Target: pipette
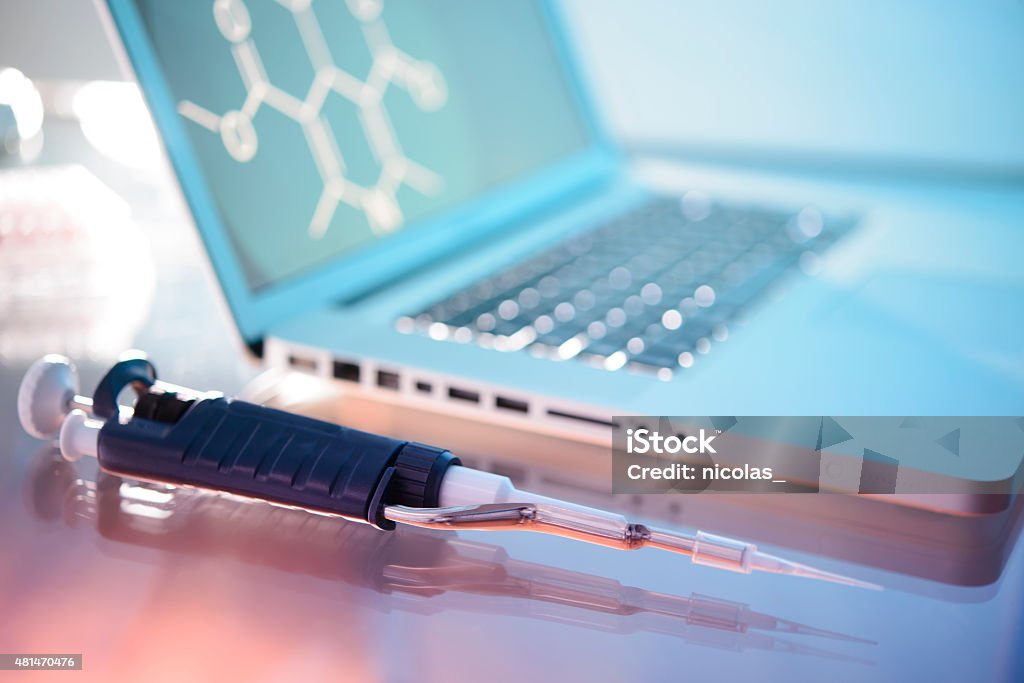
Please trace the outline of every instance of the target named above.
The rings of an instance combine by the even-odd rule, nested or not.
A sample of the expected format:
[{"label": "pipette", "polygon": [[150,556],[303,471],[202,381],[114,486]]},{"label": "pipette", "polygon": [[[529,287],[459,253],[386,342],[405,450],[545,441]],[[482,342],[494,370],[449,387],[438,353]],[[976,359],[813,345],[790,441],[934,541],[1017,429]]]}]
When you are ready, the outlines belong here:
[{"label": "pipette", "polygon": [[[630,522],[624,516],[516,489],[507,477],[466,467],[447,449],[385,437],[226,397],[216,392],[198,392],[157,380],[155,368],[143,354],[131,351],[109,370],[90,397],[79,395],[77,372],[69,358],[48,354],[30,367],[18,392],[19,419],[27,432],[42,439],[58,436],[62,455],[71,462],[85,456],[96,457],[104,471],[136,479],[212,490],[369,523],[390,530],[398,523],[431,528],[526,530],[546,533],[625,550],[649,546],[688,556],[693,563],[749,574],[756,571],[805,577],[866,588],[878,586],[761,552],[754,544],[699,531],[691,535]],[[117,405],[118,396],[129,386],[138,394],[133,410]]]}]

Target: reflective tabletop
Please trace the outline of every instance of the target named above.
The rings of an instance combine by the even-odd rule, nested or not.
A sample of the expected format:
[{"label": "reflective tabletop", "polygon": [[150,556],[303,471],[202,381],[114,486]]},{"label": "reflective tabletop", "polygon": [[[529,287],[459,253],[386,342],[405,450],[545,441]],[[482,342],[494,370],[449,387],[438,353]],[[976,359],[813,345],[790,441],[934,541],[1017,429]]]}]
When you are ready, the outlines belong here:
[{"label": "reflective tabletop", "polygon": [[[1020,680],[1024,667],[1021,655],[1024,568],[1019,509],[967,519],[839,496],[731,495],[615,497],[602,493],[605,472],[594,464],[586,482],[570,481],[571,462],[598,462],[598,455],[543,437],[437,418],[424,412],[343,393],[300,375],[268,374],[241,351],[186,216],[165,172],[131,173],[95,157],[60,125],[46,132],[60,144],[61,157],[40,156],[34,167],[44,171],[69,160],[87,164],[84,175],[54,175],[46,182],[97,183],[90,197],[110,195],[105,214],[75,221],[56,237],[22,235],[2,242],[0,357],[0,651],[83,653],[83,673],[87,680],[520,680]],[[884,586],[879,592],[771,575],[739,575],[691,565],[683,558],[654,550],[626,553],[536,534],[487,532],[378,531],[370,526],[206,493],[126,480],[97,470],[94,462],[65,463],[52,446],[32,439],[17,426],[16,393],[21,376],[36,356],[57,351],[76,357],[86,391],[125,347],[145,348],[169,382],[233,393],[365,428],[451,447],[470,462],[528,480],[542,492],[614,509],[666,526],[723,533],[757,542],[762,549]],[[83,256],[81,243],[109,238],[124,246]],[[82,259],[75,279],[63,274],[69,253]]]}]

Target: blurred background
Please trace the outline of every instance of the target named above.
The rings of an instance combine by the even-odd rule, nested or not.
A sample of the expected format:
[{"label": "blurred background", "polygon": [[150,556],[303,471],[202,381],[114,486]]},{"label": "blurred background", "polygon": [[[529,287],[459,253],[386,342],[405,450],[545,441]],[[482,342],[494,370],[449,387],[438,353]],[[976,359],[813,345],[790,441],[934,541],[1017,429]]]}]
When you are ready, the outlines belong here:
[{"label": "blurred background", "polygon": [[[1002,0],[963,3],[952,0],[909,0],[905,2],[838,0],[809,13],[801,0],[734,0],[712,3],[661,0],[621,3],[610,0],[567,0],[564,4],[590,80],[607,123],[619,138],[638,145],[654,143],[702,156],[756,156],[766,161],[834,162],[932,172],[964,172],[1020,178],[1024,171],[1024,96],[1021,73],[1024,66],[1024,1]],[[16,67],[33,80],[118,80],[122,77],[91,3],[77,0],[6,0],[0,30],[0,65]]]}]

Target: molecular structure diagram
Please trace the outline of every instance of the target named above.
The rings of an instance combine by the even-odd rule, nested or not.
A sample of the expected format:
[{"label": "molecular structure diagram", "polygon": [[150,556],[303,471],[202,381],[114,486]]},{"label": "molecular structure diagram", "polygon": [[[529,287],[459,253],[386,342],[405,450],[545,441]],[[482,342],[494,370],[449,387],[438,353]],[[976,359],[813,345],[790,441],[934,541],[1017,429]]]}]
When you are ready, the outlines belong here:
[{"label": "molecular structure diagram", "polygon": [[[301,100],[270,83],[251,33],[252,19],[243,0],[214,0],[212,13],[218,30],[228,42],[247,94],[240,108],[218,115],[187,99],[177,105],[180,115],[219,135],[228,154],[241,164],[250,161],[258,151],[258,136],[252,120],[261,107],[269,107],[300,124],[324,187],[307,230],[314,239],[323,238],[340,202],[363,212],[374,234],[385,234],[400,228],[404,219],[395,195],[404,184],[425,195],[436,195],[443,187],[442,177],[405,156],[382,99],[391,83],[404,89],[421,111],[436,111],[447,101],[447,87],[442,73],[434,64],[412,58],[393,44],[386,26],[380,17],[383,0],[346,0],[349,11],[359,23],[372,59],[368,74],[362,80],[335,65],[310,0],[276,0],[290,12],[315,73],[305,97]],[[333,92],[355,104],[362,131],[380,171],[375,183],[367,188],[346,178],[346,165],[330,125],[323,114],[324,101]]]}]

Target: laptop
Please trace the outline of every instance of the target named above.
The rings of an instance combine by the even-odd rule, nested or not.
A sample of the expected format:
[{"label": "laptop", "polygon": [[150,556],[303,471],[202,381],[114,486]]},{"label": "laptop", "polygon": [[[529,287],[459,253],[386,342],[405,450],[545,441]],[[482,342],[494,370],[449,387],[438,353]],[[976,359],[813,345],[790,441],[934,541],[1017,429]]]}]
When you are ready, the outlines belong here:
[{"label": "laptop", "polygon": [[[1015,345],[1022,327],[1018,307],[1024,284],[1001,254],[1001,244],[1021,244],[1010,220],[1021,200],[986,205],[977,192],[959,204],[955,190],[892,192],[893,188],[746,172],[738,183],[719,171],[700,172],[623,153],[597,119],[558,9],[547,1],[382,3],[378,0],[291,2],[108,0],[110,23],[147,100],[242,341],[269,365],[294,368],[400,401],[600,444],[607,443],[615,415],[1001,415],[1024,408],[1024,382]],[[992,227],[983,241],[964,228],[961,211],[982,207]],[[951,454],[920,466],[950,473],[959,466]],[[1003,475],[1016,478],[1022,458],[1015,454]],[[988,279],[985,264],[1008,276]]]}]

